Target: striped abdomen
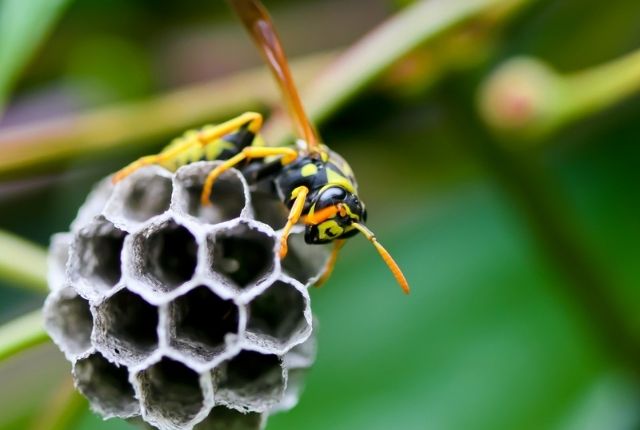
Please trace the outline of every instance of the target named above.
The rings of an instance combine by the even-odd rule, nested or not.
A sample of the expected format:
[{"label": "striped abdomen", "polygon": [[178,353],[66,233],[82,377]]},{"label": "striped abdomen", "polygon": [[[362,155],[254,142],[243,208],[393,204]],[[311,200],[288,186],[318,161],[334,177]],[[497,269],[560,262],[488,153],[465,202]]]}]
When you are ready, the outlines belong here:
[{"label": "striped abdomen", "polygon": [[174,171],[183,166],[198,161],[226,160],[240,152],[244,148],[251,145],[258,146],[264,146],[263,140],[260,135],[255,135],[247,130],[243,129],[220,138],[206,144],[202,144],[198,139],[202,131],[206,131],[212,125],[208,125],[199,130],[190,130],[174,140],[162,150],[161,154],[172,150],[179,146],[185,145],[188,143],[192,143],[188,148],[181,152],[176,156],[160,163],[161,165],[169,170]]}]

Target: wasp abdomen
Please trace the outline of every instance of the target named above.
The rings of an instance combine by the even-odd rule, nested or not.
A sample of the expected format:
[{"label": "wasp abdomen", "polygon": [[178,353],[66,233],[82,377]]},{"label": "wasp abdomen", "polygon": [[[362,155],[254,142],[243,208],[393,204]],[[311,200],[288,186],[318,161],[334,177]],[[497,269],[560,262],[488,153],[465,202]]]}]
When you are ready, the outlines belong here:
[{"label": "wasp abdomen", "polygon": [[189,130],[166,146],[161,153],[166,153],[173,150],[178,147],[190,145],[177,155],[159,163],[170,171],[174,171],[183,166],[198,161],[204,161],[227,160],[242,151],[245,147],[253,145],[262,145],[262,139],[258,136],[245,128],[240,129],[236,132],[226,135],[212,142],[203,142],[199,139],[202,134],[206,133],[208,129],[214,127],[213,125],[208,125],[198,130]]}]

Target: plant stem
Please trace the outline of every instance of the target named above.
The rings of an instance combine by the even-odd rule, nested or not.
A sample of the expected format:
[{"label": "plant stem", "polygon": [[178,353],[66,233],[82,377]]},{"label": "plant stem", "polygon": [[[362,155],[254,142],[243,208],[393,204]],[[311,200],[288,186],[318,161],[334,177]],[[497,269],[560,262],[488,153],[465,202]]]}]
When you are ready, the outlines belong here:
[{"label": "plant stem", "polygon": [[30,430],[65,430],[71,428],[74,423],[87,408],[87,401],[76,391],[71,377],[66,377],[59,386],[52,391],[52,396],[30,427]]},{"label": "plant stem", "polygon": [[569,75],[564,78],[567,89],[566,106],[564,114],[567,122],[598,112],[620,101],[637,93],[640,89],[640,49],[607,63]]},{"label": "plant stem", "polygon": [[[241,111],[272,103],[278,98],[269,74],[261,67],[204,84],[195,85],[148,100],[99,109],[92,112],[2,129],[0,136],[0,146],[2,153],[0,160],[0,175],[4,176],[43,163],[63,160],[103,150],[129,146],[132,141],[140,141],[163,137],[170,133],[179,133],[188,127],[197,125]],[[331,54],[324,53],[308,56],[291,64],[304,83],[332,58]]]},{"label": "plant stem", "polygon": [[498,5],[513,2],[501,0],[423,0],[405,9],[387,21],[377,29],[369,34],[352,47],[336,62],[316,79],[305,94],[305,101],[311,116],[317,121],[324,121],[338,109],[360,92],[394,63],[426,41],[439,35],[461,22]]},{"label": "plant stem", "polygon": [[499,67],[486,81],[482,86],[479,99],[479,109],[486,122],[496,130],[509,136],[539,141],[567,125],[601,111],[631,96],[640,90],[640,49],[615,60],[581,71],[569,74],[560,74],[542,61],[527,57],[511,59]]},{"label": "plant stem", "polygon": [[69,0],[42,0],[25,2],[18,0],[5,0],[0,3],[0,62],[2,66],[0,70],[0,117],[2,115],[6,100],[10,91],[18,77],[19,73],[44,41],[50,31],[70,2]]},{"label": "plant stem", "polygon": [[47,281],[46,277],[47,267],[47,260],[46,251],[36,245],[5,231],[0,230],[0,279],[5,280],[41,293],[47,293]]},{"label": "plant stem", "polygon": [[43,327],[43,317],[41,309],[22,316],[0,327],[0,362],[1,362],[27,349],[47,342],[49,338]]},{"label": "plant stem", "polygon": [[[278,98],[270,77],[260,68],[202,85],[193,86],[151,100],[100,109],[89,113],[6,129],[0,135],[0,147],[4,151],[0,162],[0,176],[10,174],[44,162],[59,161],[109,148],[125,147],[136,141],[155,138],[244,110],[257,107],[262,104],[273,104]],[[340,60],[326,70],[308,89],[304,97],[311,118],[318,123],[325,120],[387,70],[392,64],[423,43],[436,37],[457,24],[478,15],[529,2],[534,0],[423,0],[403,10],[342,55]],[[302,85],[330,62],[331,53],[306,57],[291,63],[298,81]],[[276,117],[269,127],[275,135],[272,144],[282,141],[288,134],[289,127],[287,118]]]},{"label": "plant stem", "polygon": [[[309,117],[316,124],[322,123],[379,77],[396,62],[421,45],[468,19],[509,6],[514,8],[531,0],[422,0],[406,8],[388,20],[375,30],[368,34],[344,53],[303,91],[302,97]],[[289,137],[288,119],[281,114],[274,117],[268,125],[269,142],[281,142]]]}]

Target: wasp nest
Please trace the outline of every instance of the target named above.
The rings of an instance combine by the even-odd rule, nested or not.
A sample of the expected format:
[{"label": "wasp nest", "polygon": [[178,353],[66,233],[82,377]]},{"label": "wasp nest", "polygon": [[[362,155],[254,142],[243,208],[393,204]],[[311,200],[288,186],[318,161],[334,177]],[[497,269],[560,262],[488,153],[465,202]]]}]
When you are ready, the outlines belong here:
[{"label": "wasp nest", "polygon": [[79,212],[68,233],[56,234],[51,241],[49,282],[52,291],[45,304],[45,324],[50,335],[71,362],[76,386],[89,400],[94,410],[106,418],[117,417],[137,420],[160,429],[256,429],[264,426],[268,414],[293,407],[297,402],[304,373],[313,363],[315,351],[308,286],[318,277],[326,261],[326,249],[306,245],[300,228],[290,238],[289,255],[282,261],[276,256],[280,231],[286,220],[286,210],[274,196],[250,189],[241,173],[231,169],[216,181],[211,207],[198,204],[204,177],[217,163],[200,161],[183,167],[173,174],[155,165],[141,169],[114,186],[108,177],[97,186]]}]

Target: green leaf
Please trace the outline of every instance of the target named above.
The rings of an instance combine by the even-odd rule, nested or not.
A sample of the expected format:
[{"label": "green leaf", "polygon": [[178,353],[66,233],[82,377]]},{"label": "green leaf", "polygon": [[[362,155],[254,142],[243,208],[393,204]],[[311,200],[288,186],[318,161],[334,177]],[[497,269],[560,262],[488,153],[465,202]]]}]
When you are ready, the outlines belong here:
[{"label": "green leaf", "polygon": [[10,357],[33,346],[47,342],[49,338],[43,327],[43,319],[42,312],[38,310],[14,320],[0,327],[0,361]]},{"label": "green leaf", "polygon": [[0,113],[5,104],[12,87],[16,82],[20,73],[42,42],[70,0],[0,0]]},{"label": "green leaf", "polygon": [[9,281],[18,285],[43,293],[48,292],[47,288],[46,271],[47,273],[46,251],[37,245],[23,239],[0,229],[0,279]]}]

